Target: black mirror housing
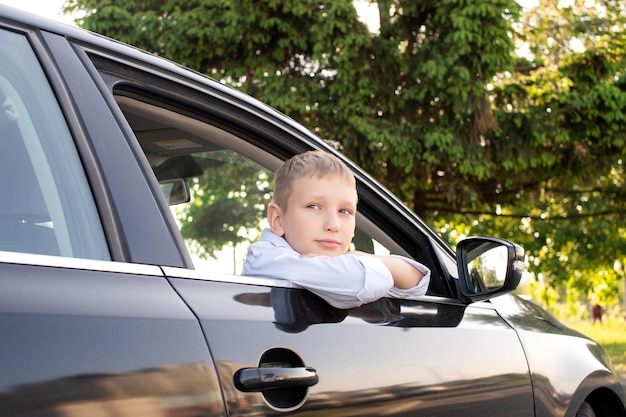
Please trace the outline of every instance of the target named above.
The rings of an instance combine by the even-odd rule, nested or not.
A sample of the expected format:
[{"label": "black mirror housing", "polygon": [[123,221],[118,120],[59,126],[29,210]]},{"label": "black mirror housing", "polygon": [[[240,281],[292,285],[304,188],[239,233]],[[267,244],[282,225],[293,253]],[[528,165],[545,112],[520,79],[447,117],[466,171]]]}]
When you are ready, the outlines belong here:
[{"label": "black mirror housing", "polygon": [[462,297],[471,301],[478,301],[514,291],[518,286],[525,269],[524,258],[524,249],[516,244],[502,239],[487,237],[471,237],[460,242],[457,246],[456,256],[459,278],[459,287]]}]

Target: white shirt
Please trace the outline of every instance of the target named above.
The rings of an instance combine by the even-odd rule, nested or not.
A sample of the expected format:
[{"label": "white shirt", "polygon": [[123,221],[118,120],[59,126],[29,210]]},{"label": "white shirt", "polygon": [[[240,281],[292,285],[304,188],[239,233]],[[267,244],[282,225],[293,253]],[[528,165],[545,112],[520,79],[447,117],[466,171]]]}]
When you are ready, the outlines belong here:
[{"label": "white shirt", "polygon": [[405,290],[394,287],[392,275],[380,259],[373,257],[359,257],[349,253],[334,257],[317,256],[304,258],[290,246],[286,240],[267,229],[262,232],[260,240],[249,247],[242,274],[268,277],[287,280],[316,294],[335,307],[343,309],[357,307],[363,304],[372,302],[386,296],[406,299],[424,295],[427,290],[430,279],[430,270],[422,264],[405,257],[400,257],[425,275],[415,287]]}]

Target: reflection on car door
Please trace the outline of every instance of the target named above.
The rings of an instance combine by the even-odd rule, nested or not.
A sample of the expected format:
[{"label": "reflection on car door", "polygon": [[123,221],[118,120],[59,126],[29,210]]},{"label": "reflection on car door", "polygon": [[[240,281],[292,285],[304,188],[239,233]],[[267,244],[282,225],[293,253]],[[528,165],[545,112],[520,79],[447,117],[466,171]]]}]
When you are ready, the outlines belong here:
[{"label": "reflection on car door", "polygon": [[[270,355],[274,362],[290,364],[294,355],[317,372],[320,381],[311,387],[300,411],[306,413],[332,408],[340,415],[391,415],[426,415],[449,416],[483,415],[486,408],[492,416],[530,416],[534,414],[528,369],[517,336],[486,302],[473,306],[425,301],[385,299],[351,310],[337,310],[306,290],[260,285],[242,285],[203,279],[200,273],[167,268],[166,272],[172,284],[199,317],[216,363],[231,415],[265,415],[272,409],[286,409],[300,406],[302,389],[296,387],[260,392],[244,392],[236,387],[238,370],[264,366],[262,358]],[[241,278],[253,283],[255,278]]]},{"label": "reflection on car door", "polygon": [[192,314],[163,278],[158,267],[29,255],[0,252],[0,348],[2,368],[0,375],[0,416],[55,416],[59,417],[109,415],[123,417],[153,415],[223,416],[223,406],[215,371],[197,322]]}]

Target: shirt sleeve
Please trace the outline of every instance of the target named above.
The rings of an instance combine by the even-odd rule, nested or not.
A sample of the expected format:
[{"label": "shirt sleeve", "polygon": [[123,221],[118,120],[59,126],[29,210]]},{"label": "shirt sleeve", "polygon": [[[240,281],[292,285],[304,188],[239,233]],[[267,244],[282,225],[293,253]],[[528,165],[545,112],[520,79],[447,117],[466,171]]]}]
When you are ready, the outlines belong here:
[{"label": "shirt sleeve", "polygon": [[244,266],[243,275],[254,275],[287,280],[297,285],[307,289],[321,297],[334,307],[345,309],[357,307],[384,297],[393,286],[393,279],[389,271],[380,260],[373,258],[359,258],[349,254],[333,257],[309,257],[301,258],[297,252],[288,247],[279,247],[267,241],[260,241],[250,245]]},{"label": "shirt sleeve", "polygon": [[253,275],[285,280],[309,290],[322,298],[334,307],[345,309],[357,307],[363,304],[370,303],[385,297],[410,299],[425,295],[430,281],[430,271],[427,267],[412,259],[396,255],[392,256],[401,258],[423,273],[423,277],[415,287],[408,289],[401,289],[394,287],[393,277],[388,269],[379,258],[367,256],[357,256],[350,253],[334,257],[302,257],[281,237],[275,235],[266,229],[262,234],[261,239],[250,246],[243,267],[243,275]]}]

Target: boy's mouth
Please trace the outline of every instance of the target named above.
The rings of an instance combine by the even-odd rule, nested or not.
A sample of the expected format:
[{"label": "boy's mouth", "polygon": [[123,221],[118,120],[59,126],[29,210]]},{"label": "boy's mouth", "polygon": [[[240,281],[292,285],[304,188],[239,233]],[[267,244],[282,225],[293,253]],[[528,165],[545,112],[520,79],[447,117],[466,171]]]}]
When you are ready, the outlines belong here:
[{"label": "boy's mouth", "polygon": [[328,248],[335,248],[339,246],[341,244],[340,243],[334,240],[327,239],[323,239],[321,240],[317,240],[317,243],[322,246]]}]

